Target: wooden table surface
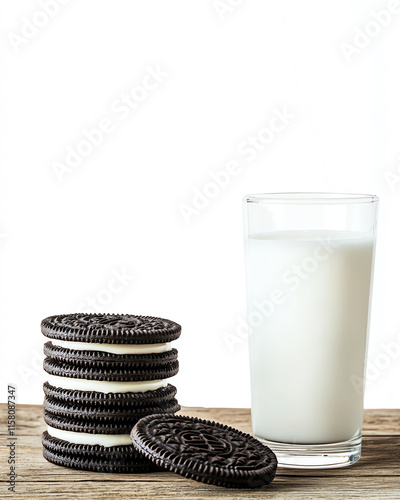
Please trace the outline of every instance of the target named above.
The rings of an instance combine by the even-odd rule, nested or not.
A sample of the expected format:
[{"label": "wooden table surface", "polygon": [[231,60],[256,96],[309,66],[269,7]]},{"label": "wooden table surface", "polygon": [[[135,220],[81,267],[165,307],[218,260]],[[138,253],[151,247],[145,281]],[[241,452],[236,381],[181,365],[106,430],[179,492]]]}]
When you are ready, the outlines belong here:
[{"label": "wooden table surface", "polygon": [[[158,499],[203,499],[218,498],[235,499],[256,498],[295,499],[400,499],[400,410],[365,410],[362,457],[355,465],[339,469],[307,471],[303,470],[278,468],[277,475],[272,484],[257,490],[237,490],[211,486],[193,481],[172,473],[124,474],[108,474],[79,471],[57,466],[46,461],[42,455],[41,435],[45,427],[42,417],[42,405],[17,405],[17,481],[15,494],[7,491],[6,475],[9,470],[6,446],[8,434],[6,422],[7,404],[0,404],[1,432],[1,498],[47,499],[137,499],[145,498]],[[179,413],[218,421],[235,427],[246,432],[251,432],[249,409],[183,408]]]}]

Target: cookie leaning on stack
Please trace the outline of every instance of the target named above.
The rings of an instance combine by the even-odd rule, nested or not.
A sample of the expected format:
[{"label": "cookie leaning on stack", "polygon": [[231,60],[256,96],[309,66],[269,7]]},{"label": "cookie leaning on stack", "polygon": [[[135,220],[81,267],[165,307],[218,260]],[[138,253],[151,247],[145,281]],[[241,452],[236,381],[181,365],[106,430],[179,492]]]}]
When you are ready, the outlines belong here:
[{"label": "cookie leaning on stack", "polygon": [[102,472],[143,472],[157,469],[154,465],[136,452],[129,438],[129,433],[136,422],[144,416],[156,413],[174,414],[180,407],[175,397],[176,388],[164,380],[178,373],[177,351],[169,344],[180,336],[181,328],[177,323],[160,318],[117,314],[69,314],[49,317],[43,320],[41,326],[42,333],[51,340],[44,345],[44,369],[48,375],[48,381],[44,383],[44,419],[48,426],[42,437],[44,458],[56,464],[81,469]]}]

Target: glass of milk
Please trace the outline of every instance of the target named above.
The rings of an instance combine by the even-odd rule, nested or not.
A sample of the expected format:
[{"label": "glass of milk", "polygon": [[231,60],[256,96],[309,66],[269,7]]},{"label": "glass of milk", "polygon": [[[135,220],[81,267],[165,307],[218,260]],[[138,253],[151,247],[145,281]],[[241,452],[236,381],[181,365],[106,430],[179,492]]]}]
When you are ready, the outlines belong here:
[{"label": "glass of milk", "polygon": [[251,385],[251,408],[253,432],[256,438],[268,445],[277,455],[280,466],[300,468],[327,468],[351,465],[360,458],[364,383],[376,233],[378,198],[372,195],[317,193],[277,193],[249,195],[244,198],[245,251]]}]

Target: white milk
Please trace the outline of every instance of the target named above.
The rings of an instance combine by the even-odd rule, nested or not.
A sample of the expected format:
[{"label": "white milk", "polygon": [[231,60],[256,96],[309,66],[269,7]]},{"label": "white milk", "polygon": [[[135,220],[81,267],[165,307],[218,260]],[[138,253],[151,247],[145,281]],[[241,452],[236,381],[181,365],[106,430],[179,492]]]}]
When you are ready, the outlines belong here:
[{"label": "white milk", "polygon": [[249,334],[253,431],[256,436],[272,441],[304,444],[331,443],[345,441],[360,435],[362,422],[364,365],[369,315],[370,285],[375,240],[371,236],[355,232],[338,232],[292,231],[254,235],[247,242],[247,274]]}]

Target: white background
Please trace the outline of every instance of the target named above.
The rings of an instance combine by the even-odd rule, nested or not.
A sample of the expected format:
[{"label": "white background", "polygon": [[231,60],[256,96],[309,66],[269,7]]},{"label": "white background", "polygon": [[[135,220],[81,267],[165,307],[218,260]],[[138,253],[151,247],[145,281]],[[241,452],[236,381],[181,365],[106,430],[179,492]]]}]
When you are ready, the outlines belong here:
[{"label": "white background", "polygon": [[[239,338],[231,345],[240,319],[245,317],[245,300],[241,197],[250,192],[319,191],[374,193],[381,198],[366,396],[366,407],[399,407],[400,347],[399,290],[400,263],[399,248],[400,182],[396,176],[400,165],[400,75],[399,70],[400,12],[379,18],[386,26],[377,25],[371,10],[389,9],[390,1],[252,0],[191,0],[67,0],[46,22],[39,0],[1,1],[1,128],[2,150],[0,242],[1,263],[1,400],[6,401],[6,383],[16,383],[20,403],[42,403],[42,350],[41,319],[50,315],[88,309],[91,296],[101,311],[153,315],[173,319],[182,325],[183,333],[178,343],[181,371],[174,380],[181,405],[249,407],[247,344]],[[111,120],[114,129],[72,171],[56,176],[54,162],[65,163],[68,146],[76,150],[85,130],[97,128],[101,119]],[[285,110],[296,117],[251,160],[238,149],[242,143],[268,125],[276,110]],[[192,205],[196,190],[212,192],[210,172],[219,172],[234,160],[237,174],[201,210],[184,220],[181,204]],[[126,115],[115,110],[122,95],[146,81],[149,67],[166,74],[152,91],[135,91],[142,101]],[[111,278],[119,271],[129,276],[116,292]],[[44,25],[38,29],[25,27],[32,21]],[[370,36],[358,34],[368,28]]]}]

